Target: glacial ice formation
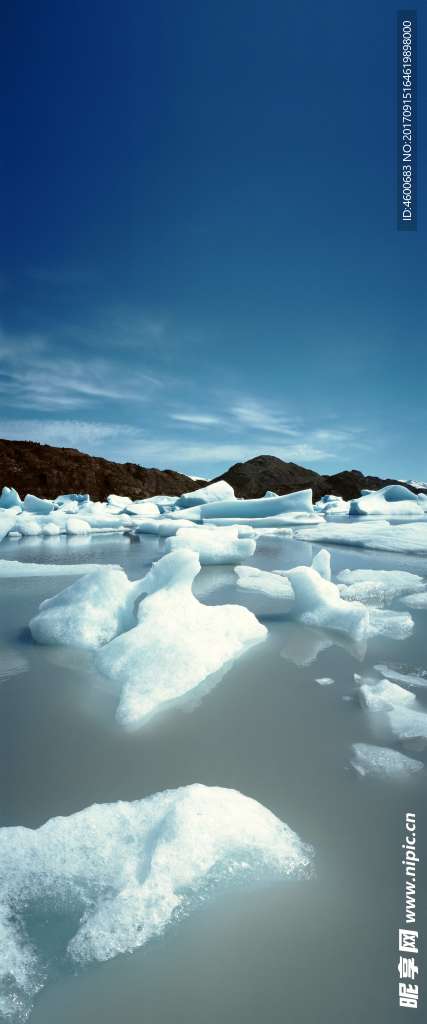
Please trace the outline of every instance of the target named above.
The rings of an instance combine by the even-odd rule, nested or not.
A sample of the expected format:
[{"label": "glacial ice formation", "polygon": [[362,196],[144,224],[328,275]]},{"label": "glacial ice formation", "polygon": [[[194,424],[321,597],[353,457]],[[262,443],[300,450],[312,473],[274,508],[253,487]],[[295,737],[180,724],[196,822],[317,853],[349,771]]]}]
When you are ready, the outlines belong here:
[{"label": "glacial ice formation", "polygon": [[397,515],[404,516],[423,513],[424,507],[423,502],[418,501],[417,495],[402,485],[388,485],[379,490],[366,492],[359,498],[349,501],[349,515]]},{"label": "glacial ice formation", "polygon": [[9,509],[14,507],[21,508],[22,506],[22,502],[18,493],[14,487],[10,488],[4,485],[2,491],[0,498],[0,509]]},{"label": "glacial ice formation", "polygon": [[[101,962],[134,950],[165,931],[168,925],[190,910],[201,899],[226,886],[275,879],[302,879],[312,875],[313,851],[291,829],[260,803],[233,790],[195,784],[175,790],[167,790],[141,800],[91,806],[68,817],[52,818],[39,828],[10,827],[0,829],[0,860],[1,894],[0,911],[2,992],[0,1010],[6,1019],[20,1024],[28,1018],[35,995],[45,984],[53,967]],[[45,940],[46,928],[36,927],[40,919],[49,924],[49,941]]]},{"label": "glacial ice formation", "polygon": [[117,715],[118,720],[124,725],[139,725],[160,707],[185,695],[252,645],[266,638],[267,630],[247,608],[234,605],[208,607],[200,603],[191,591],[192,582],[200,569],[200,562],[196,552],[186,549],[180,549],[167,554],[154,565],[144,580],[144,589],[148,596],[139,605],[137,626],[108,643],[95,657],[99,671],[121,684],[122,690]]},{"label": "glacial ice formation", "polygon": [[244,539],[239,539],[238,526],[217,529],[207,529],[203,527],[195,528],[180,528],[175,535],[165,541],[165,551],[170,552],[183,548],[193,550],[199,555],[201,565],[216,564],[236,564],[243,559],[251,557],[254,553],[256,548],[256,541],[250,538]]},{"label": "glacial ice formation", "polygon": [[358,697],[362,706],[372,711],[378,711],[391,710],[396,704],[410,705],[415,703],[415,695],[397,684],[386,679],[378,680],[367,680],[361,683],[358,689]]},{"label": "glacial ice formation", "polygon": [[201,513],[203,519],[230,517],[246,518],[255,519],[275,516],[279,514],[291,512],[313,513],[312,494],[311,488],[290,494],[272,498],[250,499],[239,499],[219,501],[203,506]]},{"label": "glacial ice formation", "polygon": [[389,603],[403,595],[425,590],[426,582],[422,576],[406,571],[370,569],[359,569],[355,570],[345,569],[337,575],[337,581],[341,584],[340,591],[343,597],[347,600],[365,601],[381,606]]},{"label": "glacial ice formation", "polygon": [[194,491],[182,494],[176,502],[176,508],[183,509],[211,503],[222,502],[226,500],[236,500],[232,486],[224,480],[222,480],[207,485]]},{"label": "glacial ice formation", "polygon": [[143,580],[131,584],[122,568],[108,568],[104,566],[87,574],[53,597],[42,602],[38,612],[30,621],[30,630],[35,641],[41,644],[59,644],[92,648],[108,642],[119,633],[132,627],[135,622],[134,606],[137,598],[143,591]]},{"label": "glacial ice formation", "polygon": [[68,517],[65,528],[68,535],[81,535],[92,534],[92,529],[90,523],[84,519],[81,518],[76,515]]},{"label": "glacial ice formation", "polygon": [[253,566],[241,566],[237,565],[234,570],[237,577],[237,587],[243,590],[258,593],[269,598],[281,600],[293,600],[294,596],[292,587],[286,576],[275,572],[261,570]]},{"label": "glacial ice formation", "polygon": [[27,494],[24,500],[23,507],[25,512],[41,515],[48,514],[53,511],[55,506],[54,502],[48,499],[40,498],[31,494]]},{"label": "glacial ice formation", "polygon": [[364,743],[357,743],[352,745],[352,755],[351,764],[359,775],[395,779],[407,777],[423,769],[423,763],[390,748]]},{"label": "glacial ice formation", "polygon": [[289,570],[287,578],[291,584],[295,597],[292,613],[293,618],[311,626],[347,633],[356,641],[366,636],[369,629],[369,614],[367,609],[361,604],[347,602],[343,601],[335,584],[319,575],[314,567],[302,566]]},{"label": "glacial ice formation", "polygon": [[401,599],[400,603],[406,607],[413,609],[427,609],[427,590],[421,593],[412,593],[402,598]]}]

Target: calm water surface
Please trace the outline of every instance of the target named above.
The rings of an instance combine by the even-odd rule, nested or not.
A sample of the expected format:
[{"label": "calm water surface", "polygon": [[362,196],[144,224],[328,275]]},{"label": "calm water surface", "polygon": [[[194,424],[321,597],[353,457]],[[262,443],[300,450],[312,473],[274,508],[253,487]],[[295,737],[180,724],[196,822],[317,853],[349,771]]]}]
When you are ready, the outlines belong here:
[{"label": "calm water surface", "polygon": [[[370,641],[363,660],[347,646],[322,647],[327,635],[287,623],[272,602],[234,589],[232,568],[204,568],[194,589],[206,603],[245,602],[269,627],[269,639],[239,660],[206,696],[159,716],[137,733],[127,734],[114,723],[116,696],[92,670],[90,655],[32,645],[27,626],[39,603],[73,581],[50,577],[0,581],[0,676],[2,776],[1,824],[36,827],[52,816],[73,813],[95,802],[137,799],[161,790],[195,782],[235,788],[266,805],[316,849],[316,876],[312,881],[271,884],[219,895],[137,953],[57,979],[38,997],[30,1024],[219,1024],[326,1024],[400,1021],[405,1011],[397,1008],[397,929],[403,925],[403,879],[400,855],[405,811],[417,811],[418,849],[426,859],[424,772],[405,783],[361,779],[348,768],[352,742],[392,742],[380,715],[370,716],[352,700],[354,672],[367,672],[374,663],[385,662],[408,671],[427,666],[426,613],[414,611],[415,634],[403,642],[379,638]],[[97,537],[3,542],[0,557],[32,561],[118,563],[135,579],[144,574],[159,551],[157,538]],[[334,573],[345,567],[404,568],[427,576],[427,560],[337,547],[332,550]],[[254,564],[269,569],[309,563],[319,547],[307,543],[266,538],[259,543]],[[427,922],[421,920],[425,866],[419,866],[418,926],[427,942]],[[315,680],[325,675],[334,678],[334,686],[320,687]],[[414,755],[426,761],[425,750]]]}]

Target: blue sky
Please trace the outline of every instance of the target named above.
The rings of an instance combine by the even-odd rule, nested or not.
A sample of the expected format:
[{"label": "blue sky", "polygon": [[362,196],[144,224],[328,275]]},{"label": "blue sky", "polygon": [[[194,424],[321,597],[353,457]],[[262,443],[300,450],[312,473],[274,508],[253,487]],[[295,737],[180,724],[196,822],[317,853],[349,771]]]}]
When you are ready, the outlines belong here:
[{"label": "blue sky", "polygon": [[[426,239],[424,199],[420,195],[418,232],[401,233],[395,227],[395,4],[276,0],[159,0],[90,0],[5,0],[2,50],[3,129],[0,378],[0,436],[40,440],[114,458],[209,476],[259,453],[270,453],[326,472],[355,467],[385,475],[426,479]],[[419,180],[425,179],[424,140],[420,139]],[[425,54],[425,25],[421,23],[419,43]],[[422,68],[418,88],[426,94]]]}]

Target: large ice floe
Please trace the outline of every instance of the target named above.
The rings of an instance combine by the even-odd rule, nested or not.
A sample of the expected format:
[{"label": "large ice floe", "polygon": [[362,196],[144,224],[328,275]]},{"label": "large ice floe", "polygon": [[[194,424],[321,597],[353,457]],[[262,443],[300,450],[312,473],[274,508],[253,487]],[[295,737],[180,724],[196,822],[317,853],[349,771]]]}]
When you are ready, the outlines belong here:
[{"label": "large ice floe", "polygon": [[176,508],[183,509],[211,503],[222,502],[226,500],[236,500],[233,488],[229,483],[224,480],[220,480],[188,493],[184,493],[176,500]]},{"label": "large ice floe", "polygon": [[352,766],[359,775],[383,778],[388,778],[393,780],[408,777],[422,770],[424,766],[422,762],[407,756],[390,748],[364,743],[357,743],[352,745],[352,757],[351,762]]},{"label": "large ice floe", "polygon": [[364,492],[360,498],[352,499],[349,503],[349,515],[397,515],[404,516],[423,513],[424,507],[423,495],[419,501],[419,497],[403,485],[396,484],[386,486],[378,490]]},{"label": "large ice floe", "polygon": [[341,585],[340,591],[345,600],[353,600],[367,602],[381,606],[390,603],[403,595],[415,593],[426,590],[426,581],[422,576],[406,571],[370,569],[358,569],[354,570],[346,569],[338,573],[337,580]]},{"label": "large ice floe", "polygon": [[155,564],[142,582],[146,596],[138,608],[138,625],[114,639],[99,651],[96,657],[97,669],[109,678],[117,681],[122,688],[117,714],[118,721],[128,726],[140,724],[161,707],[182,697],[254,644],[266,638],[267,630],[250,611],[237,605],[228,605],[209,607],[200,603],[192,592],[192,582],[201,568],[197,553],[187,549],[180,549],[167,554]]},{"label": "large ice floe", "polygon": [[327,523],[307,529],[303,528],[297,530],[295,534],[296,539],[310,541],[314,543],[352,546],[362,548],[412,554],[427,554],[427,522],[417,522],[393,525],[386,521],[380,523],[367,519],[362,522],[344,523]]},{"label": "large ice floe", "polygon": [[58,644],[92,648],[105,643],[124,630],[130,629],[136,621],[134,609],[136,600],[142,593],[144,581],[130,582],[121,568],[103,566],[87,574],[53,597],[42,601],[38,612],[30,621],[30,630],[34,640],[41,644]]},{"label": "large ice floe", "polygon": [[369,678],[361,681],[358,692],[361,704],[371,713],[383,712],[387,725],[393,736],[400,741],[415,740],[425,742],[427,738],[427,713],[419,703],[414,695],[395,681],[384,677],[380,682]]},{"label": "large ice floe", "polygon": [[270,526],[290,524],[294,521],[299,522],[304,521],[316,523],[320,521],[320,517],[313,512],[312,495],[311,489],[305,490],[282,496],[256,499],[236,499],[212,502],[201,507],[200,515],[203,520],[214,520],[225,518],[240,523],[246,522],[252,525],[258,520],[268,519]]},{"label": "large ice floe", "polygon": [[[312,874],[313,850],[264,806],[234,790],[193,784],[180,789],[166,791],[138,801],[95,805],[70,816],[54,818],[36,830],[20,827],[0,829],[0,917],[1,941],[0,968],[3,985],[0,1009],[7,1020],[21,1022],[27,1019],[34,998],[53,970],[69,963],[73,966],[108,960],[120,954],[129,953],[156,937],[197,903],[224,886],[274,879],[302,879]],[[49,925],[49,939],[45,941],[47,921]]]},{"label": "large ice floe", "polygon": [[189,549],[196,552],[199,556],[201,565],[218,564],[236,564],[243,559],[251,557],[254,553],[256,548],[256,541],[250,538],[239,539],[239,526],[232,526],[224,528],[216,529],[202,527],[198,528],[180,528],[175,535],[165,541],[165,550],[169,552],[181,549]]}]

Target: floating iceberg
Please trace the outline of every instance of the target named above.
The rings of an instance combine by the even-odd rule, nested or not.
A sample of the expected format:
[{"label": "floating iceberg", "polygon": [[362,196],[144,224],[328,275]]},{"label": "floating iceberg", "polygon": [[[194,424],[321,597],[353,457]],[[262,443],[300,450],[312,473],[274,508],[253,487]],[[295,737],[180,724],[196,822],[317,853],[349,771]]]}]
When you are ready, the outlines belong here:
[{"label": "floating iceberg", "polygon": [[363,639],[367,634],[369,627],[369,612],[363,605],[343,601],[335,584],[319,575],[314,567],[302,566],[289,570],[286,574],[294,592],[295,599],[292,611],[292,617],[308,625],[345,633],[349,635],[356,641]]},{"label": "floating iceberg", "polygon": [[423,763],[387,747],[382,747],[364,743],[357,743],[352,746],[353,756],[351,762],[354,769],[362,776],[369,775],[387,778],[403,778],[413,774],[423,769]]},{"label": "floating iceberg", "polygon": [[16,516],[12,510],[5,511],[1,510],[0,513],[0,543],[12,530],[15,531],[16,529]]},{"label": "floating iceberg", "polygon": [[292,587],[287,577],[280,573],[261,570],[252,566],[236,566],[234,571],[237,577],[237,586],[241,589],[261,594],[266,597],[281,600],[293,600],[294,594]]},{"label": "floating iceberg", "polygon": [[367,601],[381,605],[391,602],[402,595],[425,590],[425,580],[420,576],[406,571],[361,569],[357,570],[344,569],[338,575],[336,580],[343,585],[340,589],[342,596],[347,600]]},{"label": "floating iceberg", "polygon": [[[197,901],[225,886],[275,878],[293,879],[309,877],[312,872],[313,851],[292,830],[258,802],[233,790],[195,784],[176,790],[169,790],[138,801],[95,805],[67,817],[52,818],[37,830],[21,827],[0,829],[1,915],[2,946],[1,969],[4,992],[0,1008],[6,1018],[21,1023],[28,1017],[34,996],[43,987],[53,966],[69,963],[86,965],[94,961],[106,961],[122,953],[130,953],[164,931],[168,925],[190,910]],[[45,931],[33,925],[41,915],[49,924],[49,942],[44,942]]]},{"label": "floating iceberg", "polygon": [[215,517],[220,518],[226,517],[234,520],[236,516],[240,519],[245,518],[256,519],[275,516],[279,514],[299,512],[313,514],[313,509],[311,488],[279,497],[255,499],[238,499],[215,502],[204,506],[201,510],[202,519]]},{"label": "floating iceberg", "polygon": [[207,485],[194,491],[182,494],[176,502],[176,508],[188,508],[215,502],[222,502],[225,500],[236,500],[232,486],[224,480],[222,480]]},{"label": "floating iceberg", "polygon": [[13,487],[11,488],[4,486],[0,497],[0,509],[9,509],[14,507],[21,508],[22,506],[22,502],[18,493]]},{"label": "floating iceberg", "polygon": [[304,540],[320,544],[335,544],[402,553],[427,554],[427,523],[420,523],[400,524],[393,526],[387,521],[380,524],[366,520],[361,523],[329,523],[308,529],[299,529],[295,535],[296,539]]},{"label": "floating iceberg", "polygon": [[16,519],[13,528],[16,532],[22,536],[34,536],[41,535],[42,531],[42,527],[38,520],[35,516],[21,514]]},{"label": "floating iceberg", "polygon": [[349,509],[349,503],[345,501],[342,497],[335,495],[325,495],[315,503],[314,507],[317,512],[329,514],[347,514]]},{"label": "floating iceberg", "polygon": [[48,499],[40,498],[31,494],[27,494],[24,500],[23,507],[25,512],[41,515],[48,514],[53,511],[55,507],[55,503]]},{"label": "floating iceberg", "polygon": [[358,690],[358,695],[361,705],[372,711],[380,711],[389,710],[398,704],[409,705],[414,704],[416,699],[414,695],[407,690],[397,684],[385,679],[378,681],[370,680],[362,683]]},{"label": "floating iceberg", "polygon": [[405,516],[413,514],[419,514],[423,512],[423,504],[418,501],[417,495],[402,485],[387,485],[380,490],[364,492],[360,498],[352,499],[349,503],[349,515],[396,515]]},{"label": "floating iceberg", "polygon": [[[298,512],[259,517],[238,517],[240,516],[218,518],[214,516],[209,517],[209,523],[218,526],[236,525],[245,526],[251,526],[259,530],[287,531],[288,535],[292,535],[292,526],[305,526],[311,523],[315,525],[321,522],[321,517],[313,513]],[[207,520],[203,518],[203,523],[206,524]]]},{"label": "floating iceberg", "polygon": [[168,516],[162,516],[157,519],[155,518],[143,519],[139,521],[134,530],[135,533],[146,533],[156,535],[160,537],[165,537],[174,536],[180,528],[190,528],[194,525],[190,520],[182,518],[173,519]]},{"label": "floating iceberg", "polygon": [[320,677],[315,679],[316,683],[317,683],[321,686],[328,686],[334,684],[335,680],[333,678],[329,677]]},{"label": "floating iceberg", "polygon": [[143,591],[143,580],[131,584],[122,568],[110,568],[97,566],[97,571],[90,572],[53,597],[42,602],[38,612],[31,620],[29,626],[34,640],[41,644],[59,644],[92,648],[108,642],[119,633],[132,627],[135,622],[134,608],[136,599]]},{"label": "floating iceberg", "polygon": [[322,549],[314,556],[312,563],[312,568],[316,570],[321,577],[329,581],[331,580],[331,555],[326,549]]},{"label": "floating iceberg", "polygon": [[183,548],[197,552],[199,556],[201,565],[218,564],[230,564],[234,565],[243,559],[251,557],[254,553],[256,548],[256,541],[250,538],[240,539],[238,533],[238,527],[231,527],[218,529],[192,528],[180,528],[175,535],[165,541],[165,551],[170,552]]},{"label": "floating iceberg", "polygon": [[139,724],[162,706],[180,698],[251,646],[266,638],[267,630],[247,608],[231,605],[208,607],[200,603],[192,593],[192,583],[200,568],[200,560],[195,552],[183,548],[166,555],[154,565],[143,581],[145,591],[148,595],[141,603],[138,610],[139,625],[109,643],[97,654],[96,661],[99,671],[123,685],[117,714],[118,720],[125,725]]}]

